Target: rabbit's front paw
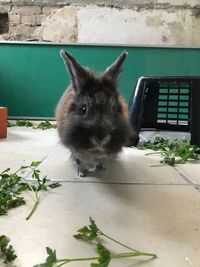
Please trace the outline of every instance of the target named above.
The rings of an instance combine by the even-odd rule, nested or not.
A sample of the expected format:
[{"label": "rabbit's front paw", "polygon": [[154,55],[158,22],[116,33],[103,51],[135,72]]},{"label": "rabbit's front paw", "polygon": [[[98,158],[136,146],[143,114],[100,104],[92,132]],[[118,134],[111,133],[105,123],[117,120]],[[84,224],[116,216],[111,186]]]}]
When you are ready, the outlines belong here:
[{"label": "rabbit's front paw", "polygon": [[96,166],[96,170],[105,170],[106,167],[105,166],[103,163],[100,163],[96,164],[95,168]]},{"label": "rabbit's front paw", "polygon": [[79,177],[85,177],[87,172],[87,170],[81,168],[77,168],[77,172]]}]

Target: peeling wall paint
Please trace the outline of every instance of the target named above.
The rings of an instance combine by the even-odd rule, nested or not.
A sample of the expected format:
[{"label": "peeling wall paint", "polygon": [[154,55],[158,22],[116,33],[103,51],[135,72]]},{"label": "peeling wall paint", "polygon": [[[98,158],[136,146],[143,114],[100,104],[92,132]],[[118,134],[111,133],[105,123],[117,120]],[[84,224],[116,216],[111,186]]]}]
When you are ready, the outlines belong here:
[{"label": "peeling wall paint", "polygon": [[66,42],[75,43],[77,40],[78,31],[77,24],[77,12],[78,8],[76,7],[71,7],[67,6],[65,7],[60,9],[55,12],[54,11],[50,17],[49,15],[45,21],[44,19],[44,21],[41,27],[40,27],[36,30],[34,35],[36,38],[40,38],[44,41],[61,42]]},{"label": "peeling wall paint", "polygon": [[[8,40],[23,40],[32,38],[36,38],[41,41],[79,43],[94,43],[142,45],[161,45],[194,46],[200,46],[200,0],[192,0],[188,1],[184,0],[119,0],[78,0],[74,1],[70,0],[62,0],[58,1],[54,0],[0,0],[0,13],[7,11],[9,15],[10,26],[9,33],[1,35],[0,36]],[[90,3],[96,3],[96,5],[90,5]]]},{"label": "peeling wall paint", "polygon": [[150,27],[156,27],[154,28],[158,27],[163,26],[165,22],[160,16],[156,16],[152,17],[153,16],[147,16],[146,19],[146,25]]},{"label": "peeling wall paint", "polygon": [[[191,10],[186,9],[172,10],[148,10],[138,11],[130,9],[124,9],[120,10],[115,8],[101,7],[92,5],[85,7],[77,7],[76,17],[77,21],[77,42],[82,43],[107,43],[126,44],[165,45],[180,45],[187,46],[200,45],[200,36],[199,23],[200,19],[193,16]],[[54,15],[53,14],[55,20],[55,13]]]},{"label": "peeling wall paint", "polygon": [[185,41],[186,34],[187,34],[185,29],[182,23],[181,22],[177,22],[176,21],[168,23],[168,25],[170,32],[171,36],[170,36],[178,46],[180,43],[180,45],[184,44],[186,40]]},{"label": "peeling wall paint", "polygon": [[192,21],[192,44],[195,46],[200,46],[200,18],[196,19],[193,16]]}]

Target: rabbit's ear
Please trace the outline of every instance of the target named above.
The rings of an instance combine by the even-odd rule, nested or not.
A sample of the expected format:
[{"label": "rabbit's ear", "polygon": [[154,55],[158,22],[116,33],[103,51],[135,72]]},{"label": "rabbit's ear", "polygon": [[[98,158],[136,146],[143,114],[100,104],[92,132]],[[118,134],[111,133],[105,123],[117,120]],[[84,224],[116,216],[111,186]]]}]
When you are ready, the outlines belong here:
[{"label": "rabbit's ear", "polygon": [[113,82],[117,84],[118,79],[121,69],[122,64],[126,57],[128,53],[125,50],[113,63],[113,64],[106,69],[104,73],[104,77],[105,77],[112,80]]},{"label": "rabbit's ear", "polygon": [[87,71],[78,63],[72,55],[62,49],[60,52],[61,57],[62,57],[65,64],[66,65],[70,75],[71,81],[73,86],[76,91],[80,90],[81,87],[86,79],[88,75],[87,76]]}]

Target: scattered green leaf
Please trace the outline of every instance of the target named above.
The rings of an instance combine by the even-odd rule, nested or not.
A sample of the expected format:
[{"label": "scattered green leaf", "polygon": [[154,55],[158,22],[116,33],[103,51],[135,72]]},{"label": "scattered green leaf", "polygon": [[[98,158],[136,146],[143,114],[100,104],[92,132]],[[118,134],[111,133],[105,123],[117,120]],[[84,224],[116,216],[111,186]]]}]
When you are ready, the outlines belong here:
[{"label": "scattered green leaf", "polygon": [[74,238],[79,239],[85,241],[92,241],[96,239],[96,237],[101,236],[105,236],[103,237],[107,238],[121,246],[125,247],[125,248],[130,250],[133,251],[138,251],[120,242],[106,234],[101,230],[98,228],[94,220],[90,217],[89,218],[90,224],[81,228],[76,232],[78,233],[74,235],[73,234]]},{"label": "scattered green leaf", "polygon": [[56,128],[56,125],[51,123],[47,120],[45,122],[41,122],[37,125],[36,125],[32,128],[37,129],[46,130],[47,129]]},{"label": "scattered green leaf", "polygon": [[[40,170],[37,168],[41,162],[37,161],[31,163],[31,165],[27,166],[21,166],[16,172],[12,173],[10,171],[10,167],[0,173],[0,215],[5,215],[8,213],[9,209],[17,207],[25,204],[25,198],[21,195],[24,191],[28,190],[32,191],[34,198],[34,204],[33,208],[27,218],[28,220],[34,212],[38,205],[40,200],[40,195],[41,191],[46,191],[51,188],[52,189],[61,185],[56,182],[53,183],[48,180],[47,177],[41,177]],[[32,171],[33,182],[28,182],[21,176],[18,174],[26,169],[28,169]]]},{"label": "scattered green leaf", "polygon": [[12,245],[8,244],[10,243],[10,239],[6,236],[5,235],[1,235],[0,238],[0,258],[2,258],[4,263],[11,263],[18,257],[15,254],[15,252],[12,246]]},{"label": "scattered green leaf", "polygon": [[7,121],[7,127],[12,127],[16,126],[21,127],[32,127],[34,129],[39,129],[44,130],[54,128],[56,128],[56,124],[54,123],[52,123],[47,120],[46,120],[43,122],[38,123],[34,123],[30,121],[26,120],[16,120],[15,124],[14,122]]},{"label": "scattered green leaf", "polygon": [[[152,253],[144,252],[137,250],[133,249],[110,237],[102,232],[97,226],[94,220],[91,217],[89,218],[90,222],[89,226],[85,226],[81,228],[77,231],[79,233],[73,236],[77,239],[79,239],[88,242],[88,241],[93,242],[95,242],[96,248],[98,255],[93,257],[76,258],[58,259],[56,256],[56,251],[51,249],[47,247],[46,250],[48,255],[45,262],[34,266],[35,267],[59,267],[67,264],[71,262],[91,261],[90,267],[108,267],[112,259],[116,259],[141,256],[147,256],[155,258],[157,257],[156,254]],[[110,252],[104,245],[95,239],[100,235],[103,236],[107,238],[121,246],[130,250],[130,252],[123,253],[119,253],[115,254]],[[98,262],[93,262],[93,261],[97,261]]]},{"label": "scattered green leaf", "polygon": [[36,265],[33,267],[53,267],[55,263],[57,263],[56,251],[51,249],[52,248],[47,247],[46,250],[48,256],[47,257],[45,262],[41,264]]},{"label": "scattered green leaf", "polygon": [[82,228],[81,228],[76,232],[78,232],[75,236],[74,234],[74,238],[79,239],[86,241],[91,241],[95,239],[98,235],[102,235],[102,232],[98,228],[94,220],[91,217],[89,218],[90,222],[89,226],[85,226]]},{"label": "scattered green leaf", "polygon": [[33,125],[34,124],[30,121],[26,120],[16,120],[16,124],[15,122],[16,126],[22,127],[26,126],[24,127],[32,127]]},{"label": "scattered green leaf", "polygon": [[159,162],[164,163],[173,166],[176,164],[180,164],[185,163],[190,160],[198,160],[200,159],[199,155],[200,151],[200,148],[195,145],[190,145],[186,139],[177,140],[177,139],[173,140],[167,139],[157,136],[154,140],[153,142],[148,141],[143,143],[144,144],[139,147],[141,149],[151,149],[157,151],[157,152],[148,153],[145,155],[160,155],[164,158]]},{"label": "scattered green leaf", "polygon": [[91,267],[107,267],[109,265],[111,258],[111,256],[109,250],[104,247],[101,243],[98,243],[97,246],[97,253],[99,254],[98,263],[91,263]]}]

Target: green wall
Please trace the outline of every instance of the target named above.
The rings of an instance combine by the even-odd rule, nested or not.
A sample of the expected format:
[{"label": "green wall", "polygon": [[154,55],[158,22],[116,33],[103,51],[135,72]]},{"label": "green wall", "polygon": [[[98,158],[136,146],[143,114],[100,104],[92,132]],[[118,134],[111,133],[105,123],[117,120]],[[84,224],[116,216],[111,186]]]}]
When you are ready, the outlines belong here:
[{"label": "green wall", "polygon": [[194,75],[200,75],[200,49],[184,48],[139,47],[117,46],[67,45],[42,44],[34,43],[0,43],[0,106],[7,106],[9,110],[9,116],[44,117],[53,117],[56,104],[69,82],[69,77],[62,60],[59,55],[60,48],[64,48],[74,55],[81,63],[97,71],[102,71],[116,59],[123,50],[127,50],[129,54],[123,66],[123,71],[120,77],[119,87],[128,102],[137,79],[141,76],[160,76],[164,75],[171,76],[178,75],[183,76]]}]

